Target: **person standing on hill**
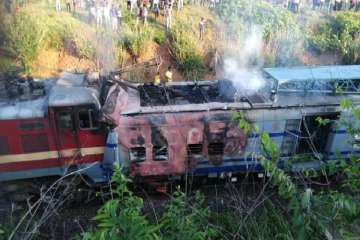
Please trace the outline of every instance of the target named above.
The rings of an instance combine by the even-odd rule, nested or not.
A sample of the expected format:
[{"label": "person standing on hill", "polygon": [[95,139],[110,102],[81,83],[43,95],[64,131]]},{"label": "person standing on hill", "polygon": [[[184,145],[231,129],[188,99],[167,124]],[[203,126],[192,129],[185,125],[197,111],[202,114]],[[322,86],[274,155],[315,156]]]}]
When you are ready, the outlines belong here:
[{"label": "person standing on hill", "polygon": [[154,83],[155,85],[159,85],[161,82],[161,77],[160,72],[157,72],[157,73],[154,78]]},{"label": "person standing on hill", "polygon": [[55,0],[56,7],[56,11],[59,12],[61,11],[61,0]]},{"label": "person standing on hill", "polygon": [[199,39],[202,40],[203,40],[204,36],[205,28],[205,23],[206,23],[204,18],[202,17],[199,23]]},{"label": "person standing on hill", "polygon": [[71,2],[70,1],[72,0],[66,0],[66,8],[68,12],[71,12]]},{"label": "person standing on hill", "polygon": [[73,0],[72,4],[73,2],[73,12],[76,13],[78,6],[79,8],[79,4],[78,0]]},{"label": "person standing on hill", "polygon": [[148,11],[147,6],[144,5],[143,10],[143,23],[146,27],[147,23]]},{"label": "person standing on hill", "polygon": [[136,6],[136,25],[138,26],[140,21],[141,21],[143,14],[143,9],[140,7]]},{"label": "person standing on hill", "polygon": [[155,17],[156,20],[158,18],[160,13],[159,4],[154,4],[153,10]]},{"label": "person standing on hill", "polygon": [[293,9],[294,13],[298,13],[299,11],[300,0],[293,0]]},{"label": "person standing on hill", "polygon": [[115,33],[118,29],[118,11],[117,9],[113,4],[110,11],[111,23],[112,29]]},{"label": "person standing on hill", "polygon": [[218,76],[219,72],[219,66],[220,60],[221,58],[219,53],[217,49],[214,49],[213,53],[212,54],[211,63],[210,61],[210,66],[209,66],[211,71],[217,76]]},{"label": "person standing on hill", "polygon": [[110,3],[108,1],[104,1],[104,6],[103,10],[104,8],[103,12],[104,16],[105,24],[106,27],[110,27],[111,25],[111,20],[110,9],[111,11]]},{"label": "person standing on hill", "polygon": [[332,0],[325,0],[325,9],[328,15],[329,13],[330,15],[332,8]]},{"label": "person standing on hill", "polygon": [[340,11],[342,7],[342,0],[335,0],[335,4],[334,9],[336,11]]},{"label": "person standing on hill", "polygon": [[172,17],[172,11],[170,6],[166,5],[165,6],[165,12],[166,24],[166,28],[167,30],[171,29]]},{"label": "person standing on hill", "polygon": [[183,8],[184,4],[184,0],[178,0],[177,3],[177,9],[180,10]]},{"label": "person standing on hill", "polygon": [[103,23],[104,6],[103,1],[102,0],[101,2],[98,2],[96,8],[96,17],[97,27],[101,27]]},{"label": "person standing on hill", "polygon": [[168,69],[165,74],[166,83],[171,83],[173,79],[173,75],[171,66],[169,66]]}]

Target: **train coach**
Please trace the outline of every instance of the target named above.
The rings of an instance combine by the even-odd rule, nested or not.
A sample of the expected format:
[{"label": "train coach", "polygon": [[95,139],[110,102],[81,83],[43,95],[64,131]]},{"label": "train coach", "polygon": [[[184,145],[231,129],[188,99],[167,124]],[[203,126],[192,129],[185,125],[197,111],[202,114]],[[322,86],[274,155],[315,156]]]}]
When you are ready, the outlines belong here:
[{"label": "train coach", "polygon": [[[90,182],[99,183],[108,181],[113,163],[119,162],[130,176],[140,181],[151,182],[164,182],[190,174],[197,176],[216,177],[227,174],[262,171],[257,158],[260,152],[261,146],[258,132],[248,133],[238,127],[232,119],[233,112],[241,112],[249,122],[257,126],[260,132],[267,132],[274,143],[278,145],[280,150],[279,166],[282,166],[295,155],[302,154],[313,156],[310,162],[292,164],[293,171],[301,167],[318,168],[322,162],[360,154],[359,144],[360,139],[347,134],[344,127],[338,124],[340,117],[346,117],[348,113],[339,104],[344,97],[349,98],[357,106],[359,101],[360,66],[333,66],[276,68],[262,69],[264,85],[256,91],[245,91],[229,80],[186,82],[175,82],[167,85],[137,84],[121,81],[118,75],[114,74],[105,78],[94,75],[86,75],[65,73],[58,79],[38,82],[29,81],[19,84],[16,98],[9,97],[9,89],[4,87],[0,105],[0,181],[6,181],[51,176],[61,176],[73,171],[81,172]],[[331,120],[328,124],[318,125],[317,117]],[[341,88],[341,95],[337,92]]]}]

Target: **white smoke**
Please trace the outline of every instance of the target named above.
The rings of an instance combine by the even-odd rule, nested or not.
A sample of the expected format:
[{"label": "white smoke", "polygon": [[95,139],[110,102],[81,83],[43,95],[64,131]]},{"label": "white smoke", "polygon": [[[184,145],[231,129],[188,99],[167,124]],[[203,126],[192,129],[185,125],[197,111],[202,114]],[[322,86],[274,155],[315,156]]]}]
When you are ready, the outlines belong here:
[{"label": "white smoke", "polygon": [[115,42],[113,38],[114,36],[110,33],[108,29],[107,28],[104,32],[100,33],[98,32],[96,37],[96,41],[94,42],[95,48],[95,55],[98,71],[99,69],[102,74],[108,74],[112,71],[116,69],[116,55],[115,57],[116,51]]},{"label": "white smoke", "polygon": [[258,27],[253,27],[249,32],[249,34],[241,41],[242,43],[240,47],[236,49],[238,53],[238,56],[224,57],[224,77],[232,81],[234,85],[240,93],[249,94],[256,92],[264,86],[265,82],[263,78],[261,73],[261,69],[264,63],[263,50],[263,44],[262,40],[263,38],[261,29]]}]

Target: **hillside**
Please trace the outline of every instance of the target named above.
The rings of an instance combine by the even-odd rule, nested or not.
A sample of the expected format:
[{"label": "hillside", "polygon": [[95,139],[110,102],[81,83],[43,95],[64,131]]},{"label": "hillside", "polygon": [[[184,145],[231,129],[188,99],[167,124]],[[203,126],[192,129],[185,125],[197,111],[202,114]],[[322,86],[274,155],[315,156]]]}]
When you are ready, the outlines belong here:
[{"label": "hillside", "polygon": [[[223,4],[216,9],[200,6],[187,5],[180,12],[174,8],[172,30],[166,30],[165,19],[162,11],[158,19],[150,11],[146,27],[141,21],[137,23],[135,12],[129,12],[124,4],[120,5],[122,15],[120,28],[116,33],[108,27],[97,27],[95,21],[89,22],[89,12],[85,9],[80,9],[76,13],[56,12],[54,6],[48,2],[38,0],[22,6],[18,6],[8,13],[2,5],[0,40],[0,72],[22,67],[25,72],[37,77],[51,77],[66,69],[76,71],[97,70],[101,69],[112,70],[141,63],[123,76],[133,81],[151,81],[156,71],[156,67],[146,68],[139,66],[159,55],[162,60],[159,72],[164,73],[168,66],[175,66],[174,80],[191,79],[212,79],[216,78],[212,65],[215,51],[219,54],[221,59],[234,58],[246,65],[247,58],[257,58],[256,62],[259,66],[314,65],[341,63],[355,63],[359,61],[357,54],[357,35],[350,32],[336,32],[336,25],[342,24],[346,26],[351,25],[349,31],[355,31],[359,22],[358,13],[340,13],[336,15],[329,15],[304,9],[302,14],[293,14],[283,8],[263,2],[246,5]],[[199,39],[198,25],[202,16],[206,20],[205,36],[203,40]],[[246,44],[254,29],[259,29],[257,33],[259,41],[249,48]],[[229,12],[237,8],[238,16],[230,18]],[[354,36],[356,45],[346,43],[350,36]],[[32,33],[27,29],[35,29]]]}]

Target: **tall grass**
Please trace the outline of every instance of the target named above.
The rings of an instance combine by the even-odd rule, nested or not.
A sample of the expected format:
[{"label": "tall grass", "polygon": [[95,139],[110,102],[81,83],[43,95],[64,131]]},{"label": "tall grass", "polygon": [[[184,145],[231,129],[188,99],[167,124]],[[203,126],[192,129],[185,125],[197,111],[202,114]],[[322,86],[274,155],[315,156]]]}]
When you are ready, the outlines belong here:
[{"label": "tall grass", "polygon": [[190,29],[185,25],[180,23],[172,29],[171,34],[171,40],[170,47],[171,53],[178,65],[180,70],[184,72],[187,79],[192,80],[198,80],[204,77],[206,72],[206,68],[204,62],[204,54],[200,48],[199,48],[198,44],[195,39],[188,34],[187,29]]},{"label": "tall grass", "polygon": [[85,23],[70,16],[66,13],[57,13],[53,10],[40,7],[35,4],[23,8],[18,11],[11,20],[9,26],[5,26],[4,34],[7,41],[8,45],[13,51],[26,72],[31,72],[32,62],[37,58],[38,54],[41,49],[54,48],[60,51],[65,51],[72,55],[83,58],[93,59],[94,57],[95,48],[93,38],[94,40],[95,31]]},{"label": "tall grass", "polygon": [[310,49],[315,51],[319,53],[323,53],[329,51],[337,52],[341,55],[342,59],[345,64],[359,64],[360,62],[359,46],[360,24],[360,14],[356,12],[341,12],[332,18],[327,22],[321,25],[315,26],[313,30],[308,31],[307,35],[307,39],[309,44]]},{"label": "tall grass", "polygon": [[31,64],[33,60],[37,57],[39,50],[44,42],[45,34],[45,29],[41,25],[38,19],[35,18],[24,12],[20,12],[14,17],[13,21],[8,30],[9,38],[8,36],[10,46],[16,53],[26,73],[31,71]]}]

